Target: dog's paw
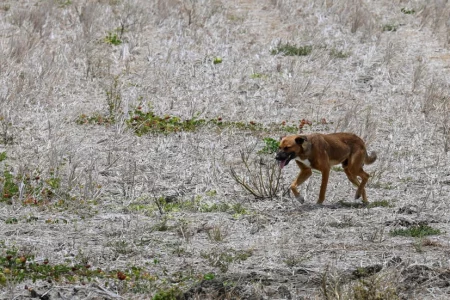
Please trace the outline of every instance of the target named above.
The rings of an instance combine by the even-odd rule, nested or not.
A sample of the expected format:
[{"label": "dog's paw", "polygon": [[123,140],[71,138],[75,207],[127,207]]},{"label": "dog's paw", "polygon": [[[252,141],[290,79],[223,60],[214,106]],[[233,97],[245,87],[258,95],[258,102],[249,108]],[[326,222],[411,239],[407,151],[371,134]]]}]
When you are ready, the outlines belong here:
[{"label": "dog's paw", "polygon": [[299,195],[300,196],[295,196],[295,197],[302,205],[305,201],[305,200],[303,196]]}]

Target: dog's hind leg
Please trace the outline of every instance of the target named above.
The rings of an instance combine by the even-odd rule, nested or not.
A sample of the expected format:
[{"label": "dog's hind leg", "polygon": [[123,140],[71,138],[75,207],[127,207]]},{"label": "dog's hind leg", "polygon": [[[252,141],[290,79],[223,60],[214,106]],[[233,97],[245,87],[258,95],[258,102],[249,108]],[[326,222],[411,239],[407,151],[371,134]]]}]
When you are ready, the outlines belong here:
[{"label": "dog's hind leg", "polygon": [[323,170],[322,171],[322,180],[320,189],[319,198],[317,204],[322,204],[325,199],[325,195],[327,187],[327,183],[328,183],[330,169],[325,169]]},{"label": "dog's hind leg", "polygon": [[358,176],[361,177],[361,183],[358,188],[356,196],[357,195],[362,195],[363,200],[361,200],[365,203],[368,203],[367,197],[365,189],[365,186],[370,176],[370,175],[365,172],[361,166]]}]

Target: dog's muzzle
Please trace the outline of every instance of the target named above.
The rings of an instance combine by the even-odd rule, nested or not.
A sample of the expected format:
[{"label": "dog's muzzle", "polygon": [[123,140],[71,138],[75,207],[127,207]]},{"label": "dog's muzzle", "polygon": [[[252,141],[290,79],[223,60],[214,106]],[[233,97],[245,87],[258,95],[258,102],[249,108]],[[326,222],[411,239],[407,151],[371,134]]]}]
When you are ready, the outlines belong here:
[{"label": "dog's muzzle", "polygon": [[284,166],[288,165],[289,162],[296,157],[296,156],[295,152],[287,153],[288,152],[279,151],[276,156],[275,158],[279,163],[280,168],[281,170]]}]

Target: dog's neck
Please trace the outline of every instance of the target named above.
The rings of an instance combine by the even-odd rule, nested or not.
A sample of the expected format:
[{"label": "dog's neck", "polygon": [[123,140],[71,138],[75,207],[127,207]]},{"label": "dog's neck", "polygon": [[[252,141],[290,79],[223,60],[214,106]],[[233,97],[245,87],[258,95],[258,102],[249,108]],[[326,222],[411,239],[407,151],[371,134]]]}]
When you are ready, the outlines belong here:
[{"label": "dog's neck", "polygon": [[296,161],[300,162],[306,166],[309,167],[311,167],[311,161],[310,163],[309,159],[301,159],[301,158],[297,156],[295,159]]}]

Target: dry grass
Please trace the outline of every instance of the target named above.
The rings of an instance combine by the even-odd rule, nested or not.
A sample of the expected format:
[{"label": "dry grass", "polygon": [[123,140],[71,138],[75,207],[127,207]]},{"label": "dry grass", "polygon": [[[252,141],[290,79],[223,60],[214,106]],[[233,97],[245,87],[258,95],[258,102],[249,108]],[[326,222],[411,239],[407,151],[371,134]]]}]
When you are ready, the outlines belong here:
[{"label": "dry grass", "polygon": [[[97,297],[147,299],[157,295],[166,299],[181,293],[202,299],[209,297],[240,298],[362,298],[382,290],[386,298],[445,299],[448,292],[448,262],[442,254],[447,245],[450,185],[449,22],[450,5],[444,1],[344,1],[266,0],[210,1],[78,0],[6,1],[0,4],[0,256],[0,298],[43,297],[81,299]],[[367,169],[372,176],[367,189],[369,200],[378,205],[363,207],[349,197],[352,188],[342,171],[331,173],[324,207],[313,206],[321,180],[315,173],[303,187],[307,202],[303,206],[282,194],[299,171],[293,162],[279,176],[270,156],[257,160],[265,137],[277,140],[285,131],[261,129],[271,124],[299,125],[302,119],[309,120],[302,132],[350,131],[359,134],[378,155],[378,161]],[[194,118],[260,126],[202,126],[193,131],[155,130],[138,138],[126,121],[138,106],[159,116],[189,121]],[[388,235],[394,224],[407,218],[412,223],[426,221],[442,233],[430,239]],[[308,56],[271,55],[277,45],[308,46]],[[33,266],[21,267],[23,258],[54,270],[45,279],[32,280]],[[359,268],[382,265],[382,271],[360,280],[348,275]],[[76,121],[81,115],[111,117],[113,121],[79,125]],[[259,199],[235,181],[244,177]],[[391,270],[393,261],[401,260],[396,273]],[[238,151],[249,148],[243,160]],[[55,269],[65,269],[57,279]],[[230,167],[237,172],[234,180],[230,173]]]}]

